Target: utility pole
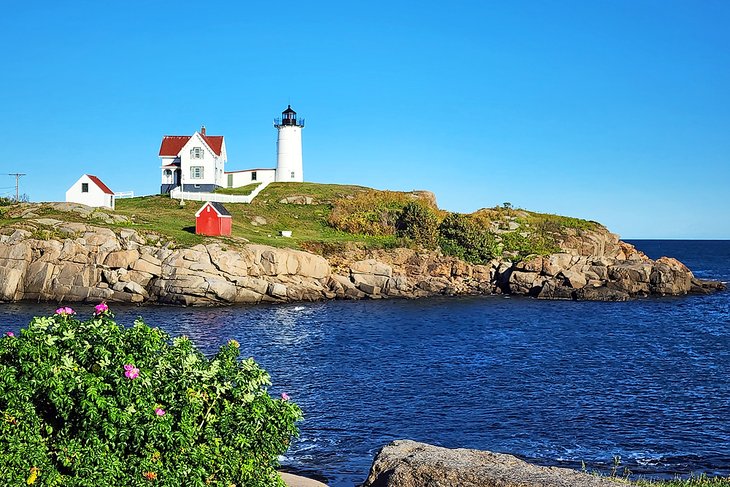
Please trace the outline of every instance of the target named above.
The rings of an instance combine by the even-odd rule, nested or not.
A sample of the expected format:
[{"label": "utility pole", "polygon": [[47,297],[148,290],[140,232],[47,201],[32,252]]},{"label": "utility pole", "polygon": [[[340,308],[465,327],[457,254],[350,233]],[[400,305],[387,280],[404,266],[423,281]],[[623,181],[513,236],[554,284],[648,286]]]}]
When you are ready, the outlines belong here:
[{"label": "utility pole", "polygon": [[14,176],[15,176],[16,180],[16,198],[15,200],[17,204],[19,201],[19,177],[27,175],[24,173],[10,173],[7,175]]}]

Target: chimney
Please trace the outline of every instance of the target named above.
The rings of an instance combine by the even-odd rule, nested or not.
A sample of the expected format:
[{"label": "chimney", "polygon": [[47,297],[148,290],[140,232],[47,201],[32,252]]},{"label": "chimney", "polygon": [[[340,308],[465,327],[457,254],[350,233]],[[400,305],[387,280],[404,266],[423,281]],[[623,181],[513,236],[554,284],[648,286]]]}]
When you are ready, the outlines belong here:
[{"label": "chimney", "polygon": [[201,135],[205,136],[206,134],[206,128],[203,124],[200,131]]}]

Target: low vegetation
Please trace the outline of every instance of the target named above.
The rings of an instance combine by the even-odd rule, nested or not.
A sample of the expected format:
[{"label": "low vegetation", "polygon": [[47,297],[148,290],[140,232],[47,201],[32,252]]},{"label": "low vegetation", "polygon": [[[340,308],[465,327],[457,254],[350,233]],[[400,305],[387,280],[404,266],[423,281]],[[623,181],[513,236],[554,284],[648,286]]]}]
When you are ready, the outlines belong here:
[{"label": "low vegetation", "polygon": [[209,359],[196,349],[187,337],[172,339],[161,330],[147,326],[140,319],[128,329],[115,323],[105,304],[99,304],[93,317],[81,322],[71,308],[59,308],[54,316],[36,318],[16,336],[8,331],[0,340],[0,452],[0,485],[90,486],[207,485],[284,486],[276,471],[278,456],[284,453],[297,432],[295,424],[302,412],[283,392],[277,399],[268,395],[269,375],[250,358],[241,361],[238,342],[231,340]]},{"label": "low vegetation", "polygon": [[641,479],[635,482],[635,485],[642,487],[730,487],[730,478],[714,477],[710,477],[703,475],[698,476],[692,476],[686,479],[658,480],[645,480]]},{"label": "low vegetation", "polygon": [[336,199],[327,220],[332,227],[348,233],[375,236],[392,236],[396,234],[396,224],[405,206],[414,200],[404,193],[389,191],[367,190]]},{"label": "low vegetation", "polygon": [[[443,252],[479,264],[497,256],[518,260],[533,254],[543,255],[557,251],[561,241],[567,234],[601,228],[599,224],[581,219],[532,212],[514,208],[509,204],[483,209],[469,215],[452,213],[438,209],[433,202],[416,193],[381,191],[358,186],[305,183],[271,183],[249,204],[226,203],[226,207],[233,216],[232,236],[228,238],[211,238],[195,234],[195,213],[203,203],[187,200],[184,205],[168,196],[150,196],[118,200],[115,214],[126,218],[126,222],[104,223],[111,228],[131,227],[147,233],[156,233],[164,240],[183,246],[222,240],[226,245],[234,247],[248,242],[318,251],[356,246],[362,248],[385,248],[397,246],[408,246],[432,249],[440,248]],[[95,219],[41,205],[33,211],[39,216],[64,220],[98,223]],[[0,227],[20,223],[20,218],[8,216],[8,206],[0,206]],[[244,187],[218,190],[226,194],[250,194],[259,182]],[[292,237],[281,237],[281,231],[292,231]]]},{"label": "low vegetation", "polygon": [[244,195],[242,196],[250,195],[256,188],[263,183],[258,182],[256,183],[252,183],[241,187],[233,188],[219,188],[215,190],[215,193],[231,195]]},{"label": "low vegetation", "polygon": [[614,456],[612,466],[609,472],[590,471],[583,465],[582,471],[600,477],[604,477],[615,481],[617,486],[624,485],[628,485],[642,487],[730,487],[730,477],[712,477],[705,474],[692,474],[683,477],[677,476],[672,479],[649,479],[634,475],[628,468],[622,465],[621,456]]}]

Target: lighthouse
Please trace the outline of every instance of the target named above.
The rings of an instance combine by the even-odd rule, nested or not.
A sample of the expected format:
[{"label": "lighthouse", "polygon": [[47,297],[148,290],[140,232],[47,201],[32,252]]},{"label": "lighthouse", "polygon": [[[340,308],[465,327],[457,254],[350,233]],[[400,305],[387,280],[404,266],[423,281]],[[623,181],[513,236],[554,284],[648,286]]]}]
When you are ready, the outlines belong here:
[{"label": "lighthouse", "polygon": [[281,118],[274,119],[274,127],[278,129],[277,150],[277,163],[275,181],[280,182],[303,182],[302,145],[302,130],[304,127],[304,119],[297,119],[297,115],[290,105],[282,113]]}]

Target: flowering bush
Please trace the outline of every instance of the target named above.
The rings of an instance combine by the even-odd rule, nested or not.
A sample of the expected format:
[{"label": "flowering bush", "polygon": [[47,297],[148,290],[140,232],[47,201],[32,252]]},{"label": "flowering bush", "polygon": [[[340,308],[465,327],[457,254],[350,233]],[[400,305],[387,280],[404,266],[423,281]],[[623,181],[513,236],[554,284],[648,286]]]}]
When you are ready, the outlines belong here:
[{"label": "flowering bush", "polygon": [[105,304],[87,321],[79,321],[71,308],[59,308],[54,316],[36,318],[16,336],[9,333],[0,339],[0,485],[87,486],[265,486],[284,485],[275,470],[278,456],[286,451],[302,413],[285,393],[275,400],[266,391],[270,376],[251,359],[240,360],[238,343],[231,340],[212,358],[207,358],[185,337],[172,339],[166,334],[139,321],[127,329],[115,323]]}]

